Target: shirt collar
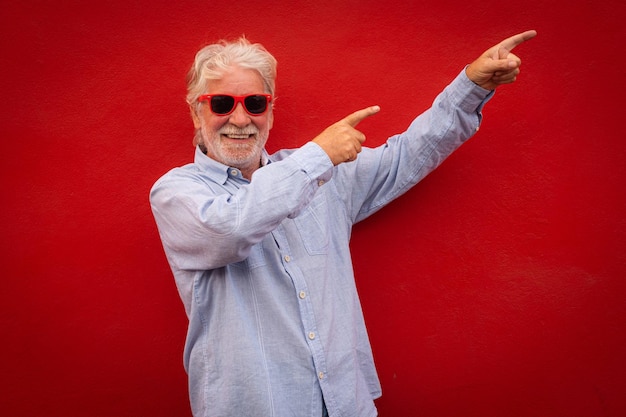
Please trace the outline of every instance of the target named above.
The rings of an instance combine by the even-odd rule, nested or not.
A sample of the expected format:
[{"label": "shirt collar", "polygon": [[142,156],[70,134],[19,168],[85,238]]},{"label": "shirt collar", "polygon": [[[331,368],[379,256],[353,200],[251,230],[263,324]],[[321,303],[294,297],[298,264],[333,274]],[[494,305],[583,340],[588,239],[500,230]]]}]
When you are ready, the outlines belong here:
[{"label": "shirt collar", "polygon": [[[229,176],[229,170],[233,168],[219,162],[209,157],[201,151],[200,147],[196,146],[194,157],[194,163],[200,167],[202,171],[209,175],[212,179],[221,184],[225,184]],[[261,157],[261,166],[264,166],[270,163],[269,157],[265,149],[263,149]]]}]

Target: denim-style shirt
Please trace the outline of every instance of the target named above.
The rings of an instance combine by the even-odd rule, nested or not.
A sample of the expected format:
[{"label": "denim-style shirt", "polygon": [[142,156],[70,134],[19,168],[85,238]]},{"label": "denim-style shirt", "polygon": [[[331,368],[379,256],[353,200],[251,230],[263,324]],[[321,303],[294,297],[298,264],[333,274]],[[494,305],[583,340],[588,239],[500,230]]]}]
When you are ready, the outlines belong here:
[{"label": "denim-style shirt", "polygon": [[191,406],[194,416],[321,417],[324,402],[331,417],[369,417],[378,415],[373,401],[382,394],[356,288],[349,247],[352,226],[397,198],[438,166],[449,155],[478,130],[482,108],[492,94],[471,82],[462,71],[434,102],[431,108],[414,120],[406,132],[392,137],[378,148],[363,148],[356,161],[335,166],[317,144],[310,142],[297,149],[264,156],[264,166],[254,173],[250,182],[243,178],[239,170],[216,162],[196,149],[194,162],[170,171],[156,182],[150,194],[152,208],[166,254],[189,320],[183,363],[188,374]]}]

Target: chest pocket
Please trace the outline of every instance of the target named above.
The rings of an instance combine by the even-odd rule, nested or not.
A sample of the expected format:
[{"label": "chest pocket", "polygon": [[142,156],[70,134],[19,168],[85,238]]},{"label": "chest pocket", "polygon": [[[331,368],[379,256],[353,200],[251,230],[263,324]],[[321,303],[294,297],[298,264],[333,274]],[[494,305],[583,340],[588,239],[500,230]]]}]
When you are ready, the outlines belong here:
[{"label": "chest pocket", "polygon": [[309,255],[322,255],[328,253],[329,239],[329,223],[327,220],[329,214],[326,200],[323,195],[320,195],[311,202],[311,203],[299,216],[294,219],[297,228],[300,234],[304,247]]}]

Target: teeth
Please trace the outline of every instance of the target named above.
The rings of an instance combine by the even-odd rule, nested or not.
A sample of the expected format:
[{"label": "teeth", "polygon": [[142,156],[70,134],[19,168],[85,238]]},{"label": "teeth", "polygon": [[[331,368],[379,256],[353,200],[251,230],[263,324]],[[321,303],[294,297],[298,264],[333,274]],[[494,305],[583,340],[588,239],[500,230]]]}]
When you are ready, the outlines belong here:
[{"label": "teeth", "polygon": [[232,139],[246,139],[250,136],[246,134],[230,134],[226,136]]}]

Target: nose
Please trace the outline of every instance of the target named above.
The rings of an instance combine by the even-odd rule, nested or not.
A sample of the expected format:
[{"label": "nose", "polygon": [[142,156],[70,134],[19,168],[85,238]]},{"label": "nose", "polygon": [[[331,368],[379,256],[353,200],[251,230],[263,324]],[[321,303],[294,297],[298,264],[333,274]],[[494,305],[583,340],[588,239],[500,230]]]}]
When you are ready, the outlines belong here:
[{"label": "nose", "polygon": [[230,123],[239,127],[244,127],[248,125],[251,121],[250,117],[243,107],[243,103],[237,103],[237,104],[234,110],[230,115],[229,121]]}]

